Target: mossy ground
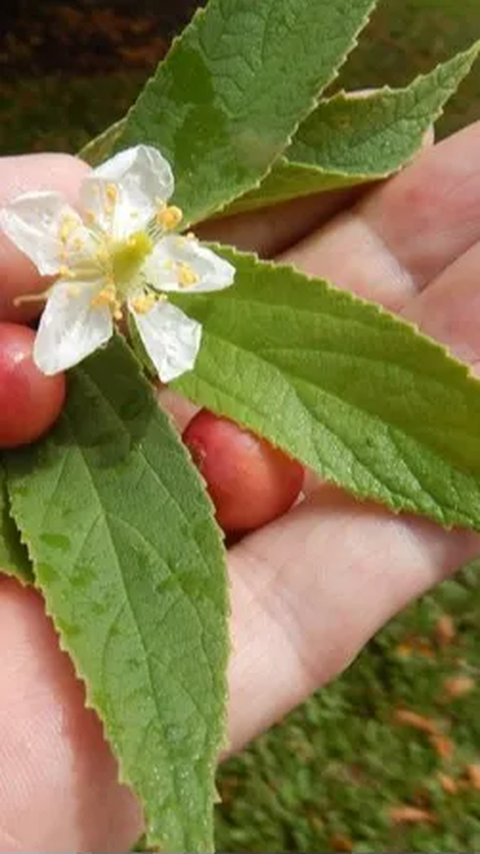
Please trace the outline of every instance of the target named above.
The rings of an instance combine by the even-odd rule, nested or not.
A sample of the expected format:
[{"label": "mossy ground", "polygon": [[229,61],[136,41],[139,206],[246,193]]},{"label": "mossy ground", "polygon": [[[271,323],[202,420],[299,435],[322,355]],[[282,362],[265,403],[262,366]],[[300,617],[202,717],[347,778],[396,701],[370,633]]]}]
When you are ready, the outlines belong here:
[{"label": "mossy ground", "polygon": [[[382,631],[347,673],[222,769],[219,786],[224,803],[218,809],[218,850],[240,852],[361,851],[471,852],[480,850],[480,589],[477,572],[470,568],[409,609]],[[37,46],[17,41],[3,46],[2,62],[5,73],[0,84],[0,154],[50,149],[74,151],[105,126],[120,117],[136,95],[162,47],[152,36],[133,50],[123,34],[115,42],[116,67],[56,73],[26,73]],[[340,81],[347,89],[384,84],[401,85],[480,36],[480,0],[384,0],[357,52],[351,57]],[[480,69],[477,65],[438,127],[442,136],[480,117]],[[109,39],[118,22],[99,19]],[[420,715],[408,724],[408,711]]]}]

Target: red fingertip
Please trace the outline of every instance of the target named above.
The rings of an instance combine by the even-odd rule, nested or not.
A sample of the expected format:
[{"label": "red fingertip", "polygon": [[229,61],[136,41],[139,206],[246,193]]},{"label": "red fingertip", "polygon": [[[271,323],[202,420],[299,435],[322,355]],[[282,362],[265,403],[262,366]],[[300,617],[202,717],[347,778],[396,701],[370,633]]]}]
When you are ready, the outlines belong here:
[{"label": "red fingertip", "polygon": [[217,521],[225,532],[243,532],[261,527],[287,512],[297,499],[303,485],[304,471],[301,465],[267,442],[228,419],[218,417],[204,408],[192,420],[183,433],[183,440],[190,450],[194,461],[206,482],[208,490],[216,509]]}]

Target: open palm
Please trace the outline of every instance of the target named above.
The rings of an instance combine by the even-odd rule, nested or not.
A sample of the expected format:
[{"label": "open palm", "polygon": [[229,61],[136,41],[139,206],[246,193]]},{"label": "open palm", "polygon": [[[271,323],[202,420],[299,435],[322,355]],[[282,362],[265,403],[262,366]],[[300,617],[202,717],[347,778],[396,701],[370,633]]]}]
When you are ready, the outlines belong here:
[{"label": "open palm", "polygon": [[[480,538],[462,531],[447,532],[426,521],[394,515],[368,504],[358,504],[337,489],[311,481],[305,501],[280,520],[244,539],[229,552],[232,604],[233,653],[230,668],[230,741],[234,751],[344,669],[369,639],[395,613],[480,551]],[[476,319],[480,296],[480,164],[480,127],[479,123],[434,147],[427,148],[407,170],[388,182],[364,192],[334,193],[203,228],[203,233],[284,261],[375,301],[413,321],[475,368],[480,358],[480,325]],[[83,688],[75,678],[69,659],[62,653],[38,595],[5,578],[0,581],[0,851],[125,851],[141,832],[141,813],[132,795],[117,782],[117,769],[93,712],[84,710]],[[66,192],[73,202],[85,167],[74,159],[53,154],[0,160],[0,204],[24,191],[45,188]],[[42,287],[28,261],[0,237],[0,320],[20,316],[11,309],[13,296]],[[164,401],[176,414],[189,408],[167,395]]]}]

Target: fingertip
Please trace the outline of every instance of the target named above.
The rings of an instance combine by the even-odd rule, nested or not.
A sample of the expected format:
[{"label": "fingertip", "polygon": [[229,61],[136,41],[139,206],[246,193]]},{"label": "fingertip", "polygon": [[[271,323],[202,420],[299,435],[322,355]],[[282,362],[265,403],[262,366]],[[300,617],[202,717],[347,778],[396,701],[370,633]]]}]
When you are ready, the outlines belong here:
[{"label": "fingertip", "polygon": [[4,204],[20,194],[37,190],[50,190],[61,192],[72,202],[76,200],[79,184],[89,170],[88,165],[77,157],[73,155],[64,153],[48,153],[40,153],[5,157],[0,159],[0,203]]},{"label": "fingertip", "polygon": [[[89,170],[88,165],[73,155],[58,153],[41,153],[31,155],[9,156],[0,159],[0,208],[20,195],[29,192],[48,190],[61,193],[74,207],[77,203],[80,183]],[[39,275],[34,265],[13,244],[0,230],[0,320],[27,323],[39,315],[42,303],[27,303],[16,307],[13,302],[18,295],[40,292],[45,289],[46,280]]]}]

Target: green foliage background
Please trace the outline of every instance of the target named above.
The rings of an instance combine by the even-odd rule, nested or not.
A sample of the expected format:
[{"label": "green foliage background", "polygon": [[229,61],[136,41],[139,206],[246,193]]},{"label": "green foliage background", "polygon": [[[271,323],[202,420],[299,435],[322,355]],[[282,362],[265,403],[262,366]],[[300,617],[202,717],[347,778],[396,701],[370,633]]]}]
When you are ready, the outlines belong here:
[{"label": "green foliage background", "polygon": [[[480,639],[478,630],[480,591],[474,569],[445,584],[433,595],[425,597],[384,630],[343,677],[221,770],[220,789],[224,804],[218,809],[218,849],[222,851],[480,851],[480,792],[472,785],[472,765],[480,765],[480,695],[478,687]],[[161,49],[155,41],[134,63],[127,53],[114,69],[92,68],[89,75],[74,70],[28,77],[29,51],[34,51],[34,45],[2,45],[2,66],[8,70],[9,52],[14,55],[10,70],[0,81],[0,154],[27,152],[33,150],[76,150],[93,135],[122,115],[148,75]],[[386,0],[380,7],[360,47],[350,59],[339,82],[347,88],[407,83],[415,73],[424,72],[480,35],[480,8],[477,0]],[[480,73],[476,67],[440,122],[438,135],[445,135],[480,117]],[[426,734],[395,722],[395,711],[402,706],[435,720],[446,740],[442,757]],[[391,809],[405,804],[429,812],[432,821],[398,825],[392,819]],[[472,691],[447,702],[445,679],[467,675],[472,680]],[[452,619],[455,635],[450,644],[442,644],[439,626],[446,614]],[[446,793],[444,775],[455,782],[457,793]],[[16,60],[23,49],[23,66]],[[171,13],[162,16],[171,25]]]}]

